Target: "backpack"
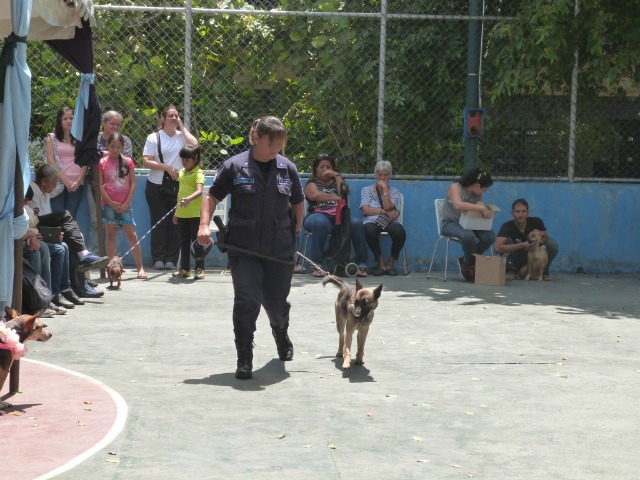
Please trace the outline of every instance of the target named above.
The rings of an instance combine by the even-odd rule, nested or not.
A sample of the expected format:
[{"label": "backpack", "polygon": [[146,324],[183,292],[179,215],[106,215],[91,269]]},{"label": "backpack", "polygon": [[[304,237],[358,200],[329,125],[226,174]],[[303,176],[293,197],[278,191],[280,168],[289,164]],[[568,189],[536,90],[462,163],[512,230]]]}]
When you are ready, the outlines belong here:
[{"label": "backpack", "polygon": [[52,292],[42,277],[39,276],[27,261],[23,261],[22,296],[22,311],[33,314],[44,310],[50,305],[52,297]]}]

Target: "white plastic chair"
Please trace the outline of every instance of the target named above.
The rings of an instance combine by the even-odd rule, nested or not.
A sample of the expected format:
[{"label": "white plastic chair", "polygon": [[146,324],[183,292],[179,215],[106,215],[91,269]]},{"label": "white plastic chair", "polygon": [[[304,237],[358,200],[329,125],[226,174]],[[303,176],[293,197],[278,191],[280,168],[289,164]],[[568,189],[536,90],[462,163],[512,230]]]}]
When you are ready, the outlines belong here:
[{"label": "white plastic chair", "polygon": [[443,282],[444,280],[446,283],[447,274],[449,242],[461,243],[460,238],[442,235],[441,230],[441,226],[442,212],[444,203],[444,199],[435,199],[434,203],[437,227],[438,238],[434,247],[427,278],[432,278],[430,277],[435,256],[439,242],[443,240],[446,242],[445,262]]},{"label": "white plastic chair", "polygon": [[[404,198],[403,194],[399,193],[397,201],[395,204],[396,209],[399,213],[398,218],[394,221],[402,225],[403,225]],[[404,272],[404,276],[408,274],[407,260],[406,251],[406,243],[402,248]],[[389,236],[389,233],[385,231],[381,232],[381,236]]]}]

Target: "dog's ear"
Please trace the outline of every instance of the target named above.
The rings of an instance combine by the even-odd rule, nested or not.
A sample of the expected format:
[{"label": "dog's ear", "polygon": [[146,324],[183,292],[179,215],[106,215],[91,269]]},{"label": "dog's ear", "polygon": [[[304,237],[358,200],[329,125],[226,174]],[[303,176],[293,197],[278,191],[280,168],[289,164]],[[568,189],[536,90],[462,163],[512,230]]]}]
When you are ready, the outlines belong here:
[{"label": "dog's ear", "polygon": [[363,288],[363,287],[360,283],[357,277],[356,280],[356,292]]},{"label": "dog's ear", "polygon": [[373,292],[374,294],[374,299],[377,300],[378,300],[381,295],[382,287],[383,289],[383,284],[381,284],[376,288],[375,288]]},{"label": "dog's ear", "polygon": [[37,317],[32,315],[24,315],[23,326],[23,332],[30,332],[34,330]]},{"label": "dog's ear", "polygon": [[14,319],[19,317],[20,315],[17,311],[13,309],[8,306],[6,306],[5,309],[6,314],[9,319]]}]

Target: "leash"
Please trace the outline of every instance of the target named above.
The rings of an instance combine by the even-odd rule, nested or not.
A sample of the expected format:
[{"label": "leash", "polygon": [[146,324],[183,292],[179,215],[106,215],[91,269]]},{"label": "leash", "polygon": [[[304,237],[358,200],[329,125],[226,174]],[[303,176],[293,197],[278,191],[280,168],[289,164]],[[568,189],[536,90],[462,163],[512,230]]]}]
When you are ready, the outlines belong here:
[{"label": "leash", "polygon": [[130,249],[119,258],[123,258],[130,253],[131,253],[134,248],[139,245],[146,236],[155,228],[169,215],[176,209],[178,205],[177,204],[169,211],[139,239],[137,243],[130,247]]}]

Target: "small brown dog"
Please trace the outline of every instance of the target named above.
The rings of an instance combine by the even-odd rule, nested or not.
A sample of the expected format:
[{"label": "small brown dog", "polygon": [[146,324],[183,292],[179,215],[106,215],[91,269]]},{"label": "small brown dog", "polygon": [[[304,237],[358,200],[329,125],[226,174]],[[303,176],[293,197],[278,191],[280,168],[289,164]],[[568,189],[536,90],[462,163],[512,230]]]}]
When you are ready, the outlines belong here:
[{"label": "small brown dog", "polygon": [[[50,339],[52,334],[45,329],[42,320],[33,315],[21,315],[16,311],[8,307],[5,308],[7,315],[11,320],[4,323],[0,320],[0,343],[4,344],[0,350],[0,390],[3,386],[15,359],[21,357],[26,350],[24,343],[31,340],[44,342]],[[2,410],[12,406],[9,402],[0,401],[0,414]]]},{"label": "small brown dog", "polygon": [[115,288],[113,286],[114,282],[117,282],[115,289],[120,289],[122,276],[124,269],[123,263],[121,257],[117,256],[113,256],[107,266],[107,273],[110,283],[109,289]]},{"label": "small brown dog", "polygon": [[546,240],[546,234],[539,230],[534,230],[529,233],[528,238],[530,246],[535,248],[531,251],[528,251],[527,273],[523,280],[527,281],[530,280],[532,275],[537,275],[537,281],[543,281],[544,277],[544,271],[548,263],[548,253],[544,244],[544,240]]},{"label": "small brown dog", "polygon": [[356,364],[360,365],[365,364],[363,360],[365,343],[369,328],[373,320],[375,308],[377,308],[383,285],[381,284],[374,289],[364,288],[359,282],[357,278],[355,287],[347,284],[337,277],[332,275],[327,275],[322,282],[324,287],[327,283],[332,283],[340,288],[335,304],[336,326],[339,336],[339,345],[336,357],[344,357],[343,368],[348,370],[351,365],[351,345],[354,331],[358,331],[357,339],[358,347],[356,355]]}]

